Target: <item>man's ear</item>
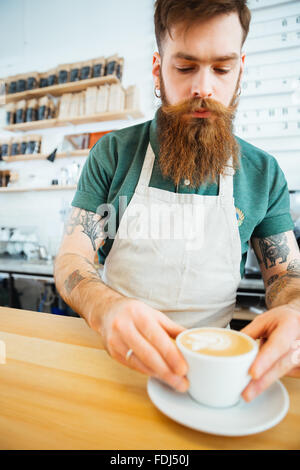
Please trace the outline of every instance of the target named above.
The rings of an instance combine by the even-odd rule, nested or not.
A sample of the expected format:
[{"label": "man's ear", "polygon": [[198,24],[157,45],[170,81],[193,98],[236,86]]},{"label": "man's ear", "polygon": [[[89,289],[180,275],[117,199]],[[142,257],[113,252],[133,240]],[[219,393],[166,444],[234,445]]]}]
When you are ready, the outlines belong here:
[{"label": "man's ear", "polygon": [[155,88],[160,88],[160,82],[159,78],[161,65],[161,58],[159,53],[157,52],[156,51],[153,55],[152,70],[152,74],[154,82]]},{"label": "man's ear", "polygon": [[245,66],[245,62],[246,54],[244,53],[242,53],[241,58],[241,66],[240,70],[241,70],[240,80],[242,79],[244,71]]}]

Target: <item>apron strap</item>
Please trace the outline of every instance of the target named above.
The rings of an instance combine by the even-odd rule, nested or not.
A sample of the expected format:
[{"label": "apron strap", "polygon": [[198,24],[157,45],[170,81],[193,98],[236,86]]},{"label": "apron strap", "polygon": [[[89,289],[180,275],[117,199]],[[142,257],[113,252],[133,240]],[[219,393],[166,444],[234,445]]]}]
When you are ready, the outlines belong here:
[{"label": "apron strap", "polygon": [[233,156],[231,156],[228,161],[226,167],[225,165],[225,170],[224,174],[220,175],[219,182],[219,195],[222,199],[231,200],[233,196],[233,176],[235,173],[232,162],[233,162],[232,157]]},{"label": "apron strap", "polygon": [[147,186],[149,186],[153,168],[155,159],[155,155],[152,149],[150,142],[149,142],[144,160],[143,166],[142,169],[137,186],[137,188],[141,188],[143,186],[149,187]]}]

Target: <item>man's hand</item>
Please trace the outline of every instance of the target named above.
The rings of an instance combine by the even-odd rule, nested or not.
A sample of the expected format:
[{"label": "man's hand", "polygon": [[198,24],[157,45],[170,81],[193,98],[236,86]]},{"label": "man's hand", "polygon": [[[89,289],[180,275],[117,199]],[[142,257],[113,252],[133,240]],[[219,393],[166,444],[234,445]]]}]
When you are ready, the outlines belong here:
[{"label": "man's hand", "polygon": [[[124,365],[161,380],[180,392],[187,391],[189,384],[186,375],[188,367],[183,357],[172,339],[185,329],[171,320],[161,312],[135,299],[125,299],[113,300],[104,313],[100,315],[94,310],[89,319],[90,326],[101,334],[106,349],[110,356]],[[134,353],[126,361],[126,354],[130,348]]]},{"label": "man's hand", "polygon": [[247,401],[250,401],[270,386],[274,382],[282,376],[287,375],[294,377],[300,377],[300,310],[290,305],[284,305],[272,309],[260,315],[241,331],[255,339],[261,339],[261,346],[258,354],[249,371],[252,377],[251,381],[242,393],[243,398]]}]

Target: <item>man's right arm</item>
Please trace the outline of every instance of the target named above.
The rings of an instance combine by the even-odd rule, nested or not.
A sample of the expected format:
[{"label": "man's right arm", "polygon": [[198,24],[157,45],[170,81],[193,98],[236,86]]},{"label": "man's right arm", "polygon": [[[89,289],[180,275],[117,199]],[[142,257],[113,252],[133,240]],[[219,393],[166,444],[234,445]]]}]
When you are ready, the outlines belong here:
[{"label": "man's right arm", "polygon": [[[101,217],[95,213],[74,207],[67,224],[61,246],[55,262],[54,276],[57,289],[64,300],[75,311],[87,321],[88,325],[101,335],[106,349],[110,356],[125,365],[148,375],[157,377],[178,390],[183,392],[187,390],[188,383],[185,377],[187,366],[182,355],[171,339],[176,337],[184,328],[174,322],[161,312],[136,299],[123,296],[103,283],[93,262],[97,251],[104,241]],[[134,352],[127,361],[126,354],[130,348]],[[120,272],[120,276],[127,274]]]},{"label": "man's right arm", "polygon": [[[85,319],[92,328],[97,330],[100,326],[91,323],[96,319],[100,319],[102,313],[110,302],[124,297],[103,283],[94,262],[95,255],[100,246],[104,245],[104,236],[101,218],[98,214],[78,208],[73,207],[69,219],[66,225],[64,234],[60,249],[55,261],[54,272],[54,276],[56,287],[64,301],[76,312]],[[96,310],[100,313],[97,317],[91,314]]]}]

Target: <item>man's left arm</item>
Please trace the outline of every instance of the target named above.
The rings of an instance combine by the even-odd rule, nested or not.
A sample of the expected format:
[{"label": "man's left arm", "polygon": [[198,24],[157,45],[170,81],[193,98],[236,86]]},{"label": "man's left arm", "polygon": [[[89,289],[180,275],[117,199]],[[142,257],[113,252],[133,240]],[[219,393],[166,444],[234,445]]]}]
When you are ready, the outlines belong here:
[{"label": "man's left arm", "polygon": [[256,359],[250,369],[252,380],[243,393],[245,400],[249,401],[263,391],[276,380],[284,375],[296,376],[300,377],[300,252],[293,231],[288,231],[279,234],[261,238],[252,238],[251,242],[259,263],[266,290],[266,304],[268,309],[265,313],[261,314],[242,331],[256,339],[261,339],[261,346]]}]

